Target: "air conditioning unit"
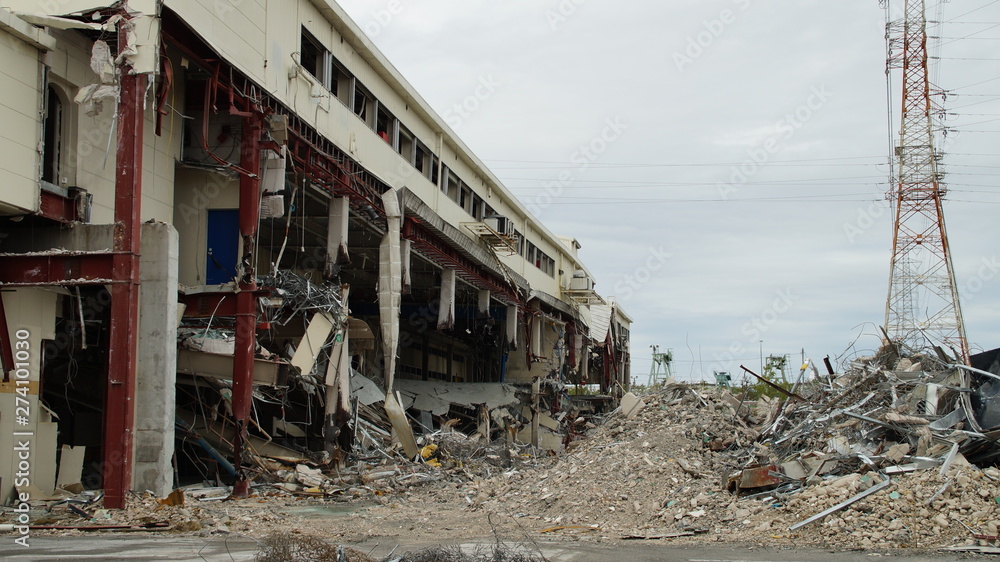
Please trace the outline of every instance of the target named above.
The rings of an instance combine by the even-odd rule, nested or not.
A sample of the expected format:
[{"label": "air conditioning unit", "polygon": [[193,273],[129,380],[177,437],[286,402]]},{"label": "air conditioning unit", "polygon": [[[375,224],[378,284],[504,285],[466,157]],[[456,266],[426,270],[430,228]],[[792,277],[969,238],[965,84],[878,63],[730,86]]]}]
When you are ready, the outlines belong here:
[{"label": "air conditioning unit", "polygon": [[499,234],[506,236],[512,236],[515,230],[513,222],[506,217],[498,215],[490,215],[484,218],[484,223]]},{"label": "air conditioning unit", "polygon": [[574,291],[592,291],[594,288],[594,282],[592,278],[585,275],[587,274],[579,275],[583,272],[577,272],[571,280],[570,285],[570,289]]},{"label": "air conditioning unit", "polygon": [[70,186],[68,189],[69,198],[75,202],[76,206],[76,212],[77,220],[84,223],[90,223],[93,203],[93,195],[89,193],[86,189],[76,186]]}]

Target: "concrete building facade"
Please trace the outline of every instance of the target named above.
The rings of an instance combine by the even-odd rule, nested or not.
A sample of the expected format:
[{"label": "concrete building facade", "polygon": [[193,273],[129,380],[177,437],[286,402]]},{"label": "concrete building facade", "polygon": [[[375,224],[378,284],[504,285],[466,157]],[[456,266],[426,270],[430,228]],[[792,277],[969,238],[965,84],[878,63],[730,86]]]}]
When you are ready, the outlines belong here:
[{"label": "concrete building facade", "polygon": [[[13,451],[17,432],[32,434],[32,485],[41,490],[79,481],[106,489],[107,505],[120,508],[130,488],[165,494],[178,483],[177,460],[195,470],[209,457],[241,487],[252,477],[240,466],[255,438],[301,451],[323,451],[342,461],[350,452],[351,377],[356,373],[392,391],[397,380],[466,384],[548,387],[547,410],[565,409],[567,384],[595,384],[612,397],[629,386],[628,315],[594,291],[595,280],[578,256],[579,242],[555,236],[527,210],[402,77],[339,6],[329,0],[133,0],[104,6],[92,0],[0,0],[0,71],[8,87],[0,100],[0,175],[0,281],[2,287],[0,351],[5,373],[0,400],[0,448]],[[16,458],[0,454],[0,482],[5,498],[18,483]],[[187,450],[209,430],[220,440]]]}]

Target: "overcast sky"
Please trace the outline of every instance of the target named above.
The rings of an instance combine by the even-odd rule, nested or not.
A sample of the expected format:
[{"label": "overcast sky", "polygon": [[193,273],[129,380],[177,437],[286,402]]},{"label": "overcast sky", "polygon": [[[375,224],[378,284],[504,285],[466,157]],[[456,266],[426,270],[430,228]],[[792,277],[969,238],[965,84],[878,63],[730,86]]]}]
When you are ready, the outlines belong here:
[{"label": "overcast sky", "polygon": [[[650,367],[651,345],[674,350],[674,374],[683,379],[711,378],[712,371],[759,367],[761,354],[790,354],[796,367],[802,350],[819,364],[825,355],[843,360],[875,349],[884,318],[890,259],[892,215],[884,196],[888,187],[890,143],[889,106],[896,114],[892,127],[898,130],[899,72],[887,101],[885,15],[877,0],[770,2],[759,0],[510,0],[503,2],[459,0],[341,0],[343,6],[432,107],[445,116],[461,138],[554,233],[577,238],[602,295],[615,295],[635,321],[632,333],[633,376],[643,383]],[[949,92],[946,167],[950,189],[946,214],[969,338],[974,350],[1000,347],[1000,262],[997,178],[1000,130],[1000,0],[973,0],[929,5],[929,18],[946,22],[930,29],[940,39],[933,72],[938,87]],[[890,10],[900,14],[903,0],[892,0]]]}]

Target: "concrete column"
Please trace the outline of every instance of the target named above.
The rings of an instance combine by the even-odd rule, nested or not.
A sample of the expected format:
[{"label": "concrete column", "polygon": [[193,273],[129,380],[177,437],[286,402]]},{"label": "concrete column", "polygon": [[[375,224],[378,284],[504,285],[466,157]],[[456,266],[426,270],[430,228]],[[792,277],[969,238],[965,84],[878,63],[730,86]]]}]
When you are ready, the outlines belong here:
[{"label": "concrete column", "polygon": [[402,269],[401,294],[411,294],[411,255],[412,251],[411,246],[411,241],[403,238],[400,242],[401,265]]},{"label": "concrete column", "polygon": [[348,247],[349,233],[349,199],[345,197],[335,197],[330,200],[328,210],[328,222],[326,260],[324,275],[328,281],[336,277],[340,265],[351,264]]},{"label": "concrete column", "polygon": [[447,330],[454,327],[455,313],[455,299],[457,282],[456,271],[451,269],[442,270],[442,278],[440,292],[439,311],[437,325],[437,330]]},{"label": "concrete column", "polygon": [[132,489],[141,491],[148,490],[160,497],[167,496],[173,487],[174,422],[178,312],[177,294],[178,284],[178,233],[171,225],[156,222],[142,224],[140,243],[140,317],[139,321],[134,454]]},{"label": "concrete column", "polygon": [[489,316],[490,300],[490,291],[486,290],[480,290],[478,293],[478,312],[480,317],[484,318]]},{"label": "concrete column", "polygon": [[506,325],[507,339],[512,349],[517,349],[518,310],[518,306],[514,305],[508,305],[507,308]]}]

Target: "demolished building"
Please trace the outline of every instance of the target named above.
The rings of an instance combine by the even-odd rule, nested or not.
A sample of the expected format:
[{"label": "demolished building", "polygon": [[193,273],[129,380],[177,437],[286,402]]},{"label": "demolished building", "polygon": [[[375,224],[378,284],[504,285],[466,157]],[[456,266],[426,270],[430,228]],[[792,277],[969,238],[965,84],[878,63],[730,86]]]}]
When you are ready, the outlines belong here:
[{"label": "demolished building", "polygon": [[[251,454],[262,471],[270,461],[343,463],[366,426],[370,434],[405,436],[412,428],[432,430],[456,415],[481,431],[558,447],[557,434],[546,427],[568,408],[567,384],[595,384],[612,399],[629,386],[629,318],[614,301],[596,294],[594,277],[580,260],[577,240],[557,237],[535,219],[416,92],[336,3],[326,0],[258,1],[134,0],[101,6],[93,0],[68,0],[55,4],[0,0],[0,72],[10,86],[4,94],[0,200],[0,353],[4,369],[0,447],[11,452],[16,433],[31,437],[31,485],[42,490],[81,481],[104,490],[107,507],[121,507],[132,488],[166,496],[182,472],[233,480],[244,494],[254,473],[245,465]],[[6,501],[19,470],[13,455],[0,455],[0,486]]]}]

